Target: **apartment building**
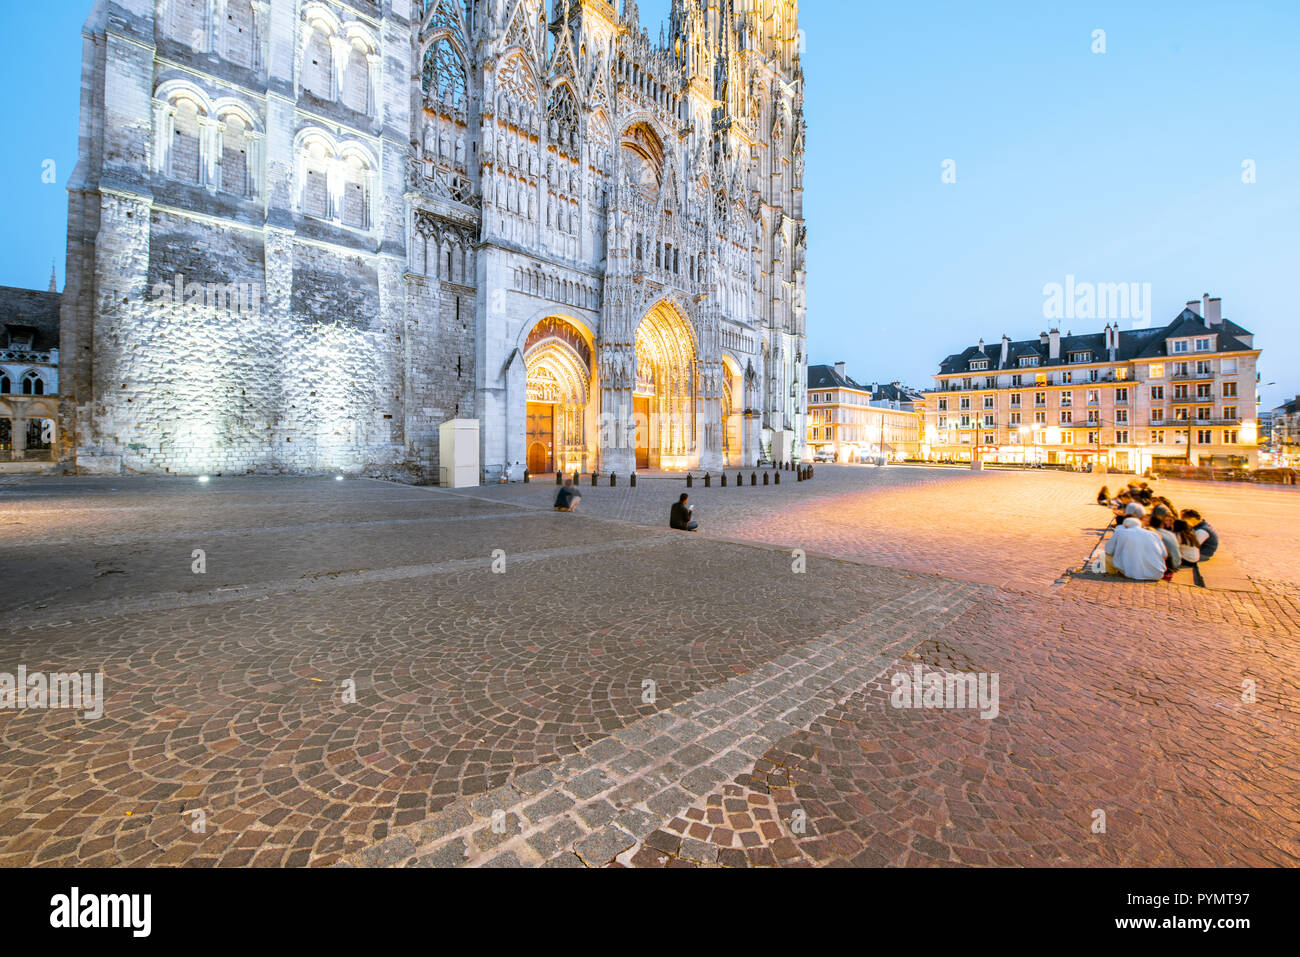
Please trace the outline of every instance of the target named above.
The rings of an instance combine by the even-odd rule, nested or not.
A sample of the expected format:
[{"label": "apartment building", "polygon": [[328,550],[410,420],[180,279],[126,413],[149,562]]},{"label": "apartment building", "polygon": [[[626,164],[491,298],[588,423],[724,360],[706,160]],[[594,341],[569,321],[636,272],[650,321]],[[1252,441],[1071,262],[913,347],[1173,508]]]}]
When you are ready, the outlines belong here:
[{"label": "apartment building", "polygon": [[1271,445],[1277,464],[1292,467],[1300,465],[1300,394],[1293,399],[1272,411],[1272,440]]},{"label": "apartment building", "polygon": [[883,456],[892,461],[920,458],[921,451],[922,415],[898,406],[920,395],[893,382],[888,388],[860,384],[847,375],[845,362],[833,365],[809,365],[808,370],[808,412],[807,445],[812,453],[832,456],[836,462],[856,461],[865,456],[876,457]]},{"label": "apartment building", "polygon": [[1110,323],[1101,332],[1076,336],[1053,329],[1032,340],[1012,341],[1006,336],[989,347],[983,341],[943,360],[925,404],[925,455],[934,460],[1090,465],[1140,473],[1172,465],[1209,465],[1254,468],[1258,463],[1256,407],[1258,356],[1253,334],[1221,315],[1221,300],[1207,296],[1191,302],[1166,326],[1125,331]]}]

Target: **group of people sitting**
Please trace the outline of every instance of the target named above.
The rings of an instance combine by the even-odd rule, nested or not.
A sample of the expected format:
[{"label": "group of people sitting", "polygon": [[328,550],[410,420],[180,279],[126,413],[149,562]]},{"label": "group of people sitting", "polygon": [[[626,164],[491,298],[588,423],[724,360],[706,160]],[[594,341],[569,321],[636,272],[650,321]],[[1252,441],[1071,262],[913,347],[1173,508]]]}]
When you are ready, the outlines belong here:
[{"label": "group of people sitting", "polygon": [[1219,537],[1211,525],[1194,509],[1177,510],[1167,497],[1156,494],[1145,482],[1131,483],[1114,497],[1106,486],[1098,492],[1097,503],[1114,511],[1115,530],[1105,545],[1106,572],[1141,581],[1171,580],[1173,573],[1185,565],[1196,566],[1214,556],[1219,546]]}]

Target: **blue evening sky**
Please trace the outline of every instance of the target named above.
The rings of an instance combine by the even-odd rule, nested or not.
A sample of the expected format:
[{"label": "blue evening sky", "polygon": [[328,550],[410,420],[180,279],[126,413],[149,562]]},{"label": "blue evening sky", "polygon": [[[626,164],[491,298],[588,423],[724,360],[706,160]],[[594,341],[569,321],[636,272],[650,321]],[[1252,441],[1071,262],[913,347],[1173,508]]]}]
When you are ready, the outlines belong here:
[{"label": "blue evening sky", "polygon": [[[1043,286],[1054,281],[1151,283],[1153,323],[1163,323],[1203,291],[1223,298],[1223,313],[1257,334],[1265,409],[1300,391],[1300,4],[1294,0],[1069,2],[1065,0],[877,3],[804,0],[809,139],[806,211],[810,229],[808,327],[812,362],[844,361],[860,381],[900,379],[927,387],[940,359],[979,339],[1028,338],[1045,329]],[[76,159],[81,27],[90,0],[59,0],[48,4],[11,4],[5,16],[13,43],[0,64],[0,84],[10,131],[0,159],[0,206],[6,226],[0,243],[0,284],[46,288],[53,259],[64,283],[66,184]],[[670,0],[640,0],[641,18],[656,39]],[[1065,319],[1062,331],[1099,331],[1104,320]],[[55,160],[58,184],[41,183],[42,163]],[[1106,53],[1090,52],[1096,29],[1105,30]],[[943,161],[955,162],[956,184],[942,183]],[[1245,160],[1254,161],[1256,183],[1241,182]]]}]

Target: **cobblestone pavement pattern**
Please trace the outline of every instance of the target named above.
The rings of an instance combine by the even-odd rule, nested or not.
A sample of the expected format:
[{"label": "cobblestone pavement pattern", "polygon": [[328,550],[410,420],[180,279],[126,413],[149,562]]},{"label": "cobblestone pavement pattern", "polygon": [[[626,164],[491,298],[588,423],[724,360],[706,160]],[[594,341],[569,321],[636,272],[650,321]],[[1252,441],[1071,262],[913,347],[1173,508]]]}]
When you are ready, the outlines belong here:
[{"label": "cobblestone pavement pattern", "polygon": [[[453,493],[373,482],[271,479],[27,479],[0,482],[0,672],[104,671],[105,717],[90,721],[69,710],[0,711],[0,865],[91,865],[734,866],[880,864],[1300,864],[1296,613],[1299,500],[1291,490],[1168,482],[1164,492],[1210,516],[1255,585],[1250,593],[1058,578],[1087,554],[1101,530],[1093,480],[1077,475],[822,467],[810,483],[691,490],[705,533],[680,535],[660,528],[683,483],[646,479],[635,489],[584,488],[580,515],[555,515],[545,483]],[[913,668],[1000,676],[1000,714],[890,706],[890,675]],[[194,549],[203,549],[206,574],[193,572]],[[800,575],[792,549],[808,553]]]}]

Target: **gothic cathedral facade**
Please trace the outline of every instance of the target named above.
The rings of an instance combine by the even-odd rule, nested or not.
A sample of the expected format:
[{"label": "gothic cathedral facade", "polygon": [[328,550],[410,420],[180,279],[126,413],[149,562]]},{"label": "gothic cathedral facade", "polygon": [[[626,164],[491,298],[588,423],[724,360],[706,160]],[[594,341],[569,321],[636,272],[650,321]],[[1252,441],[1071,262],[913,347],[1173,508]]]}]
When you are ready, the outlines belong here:
[{"label": "gothic cathedral facade", "polygon": [[640,25],[635,0],[473,0],[96,0],[84,32],[80,159],[70,187],[68,270],[61,325],[66,463],[83,471],[207,472],[340,471],[436,480],[439,425],[452,418],[478,419],[485,479],[517,464],[541,472],[717,469],[800,457],[806,382],[803,80],[796,0],[672,0],[670,22],[655,43]]}]

